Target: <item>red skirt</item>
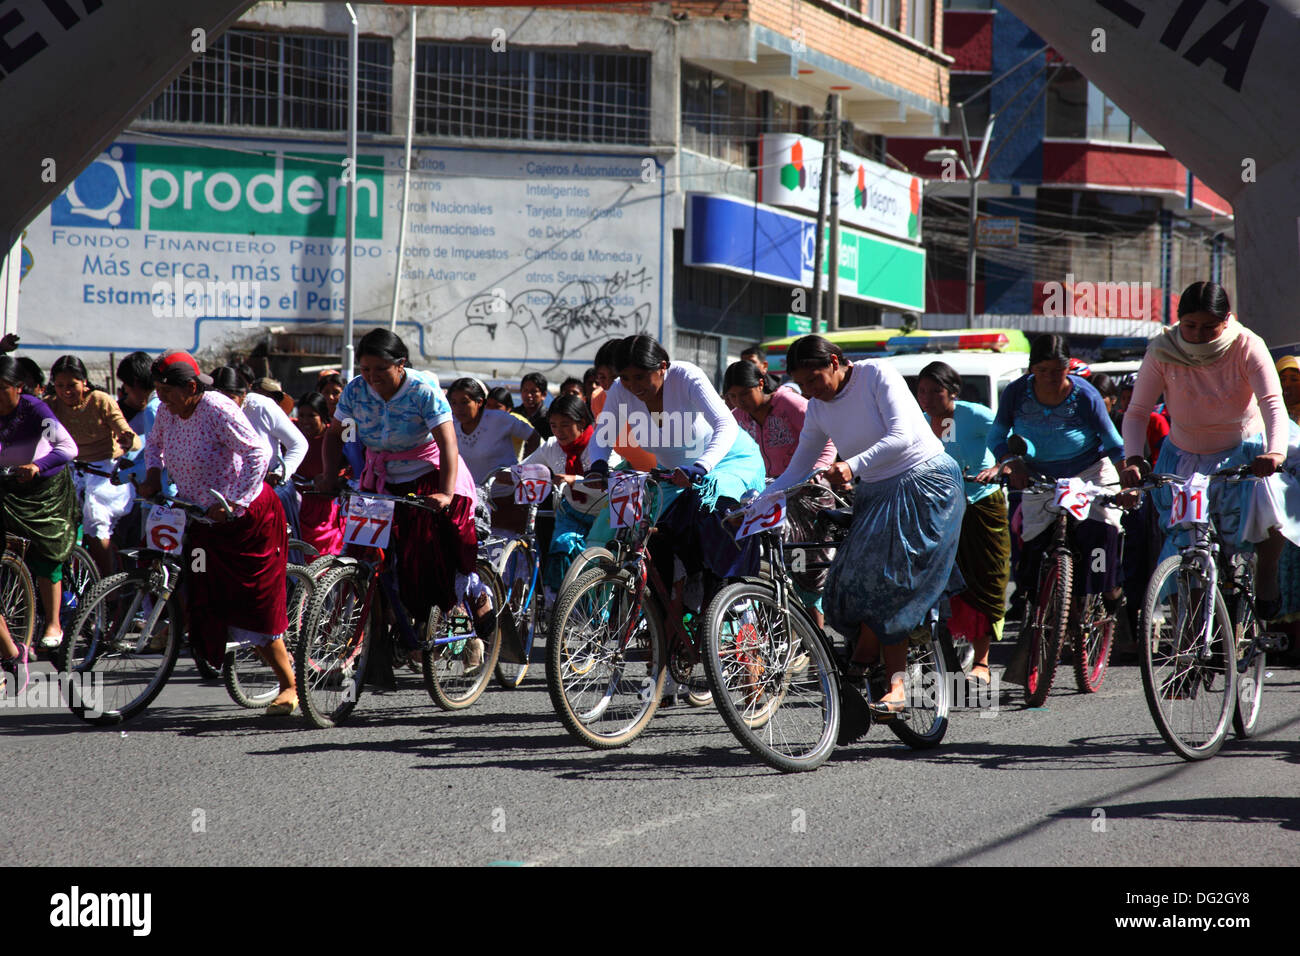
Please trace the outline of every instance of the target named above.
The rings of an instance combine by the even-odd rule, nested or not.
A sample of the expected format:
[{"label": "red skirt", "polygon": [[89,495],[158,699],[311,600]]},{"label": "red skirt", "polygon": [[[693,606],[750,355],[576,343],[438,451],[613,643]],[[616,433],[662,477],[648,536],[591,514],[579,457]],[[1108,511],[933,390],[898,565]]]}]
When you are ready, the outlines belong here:
[{"label": "red skirt", "polygon": [[[228,627],[232,626],[270,635],[282,634],[288,627],[286,608],[287,525],[281,501],[270,486],[266,484],[243,516],[214,526],[196,522],[191,525],[188,546],[189,623],[192,639],[210,663],[219,667],[224,657]],[[202,564],[197,563],[198,550],[202,548]]]},{"label": "red skirt", "polygon": [[299,532],[302,540],[315,548],[322,554],[336,554],[341,551],[345,530],[343,516],[336,497],[308,492],[303,494],[299,508]]},{"label": "red skirt", "polygon": [[[454,495],[449,509],[437,514],[421,508],[397,505],[394,520],[398,562],[398,579],[402,602],[417,624],[422,625],[434,605],[447,612],[455,603],[455,573],[469,574],[475,570],[478,546],[473,507],[469,497]],[[389,483],[385,492],[396,495],[413,494],[425,496],[440,492],[440,470],[436,468],[410,482],[399,484]]]}]

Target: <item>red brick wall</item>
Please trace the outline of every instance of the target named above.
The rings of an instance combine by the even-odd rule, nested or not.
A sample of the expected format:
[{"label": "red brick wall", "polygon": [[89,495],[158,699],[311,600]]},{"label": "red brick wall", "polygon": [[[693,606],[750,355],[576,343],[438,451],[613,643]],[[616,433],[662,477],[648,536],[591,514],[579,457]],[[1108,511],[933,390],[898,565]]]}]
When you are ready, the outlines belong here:
[{"label": "red brick wall", "polygon": [[992,37],[994,17],[988,13],[976,11],[951,11],[944,15],[944,52],[956,59],[952,67],[953,71],[974,72],[992,72]]}]

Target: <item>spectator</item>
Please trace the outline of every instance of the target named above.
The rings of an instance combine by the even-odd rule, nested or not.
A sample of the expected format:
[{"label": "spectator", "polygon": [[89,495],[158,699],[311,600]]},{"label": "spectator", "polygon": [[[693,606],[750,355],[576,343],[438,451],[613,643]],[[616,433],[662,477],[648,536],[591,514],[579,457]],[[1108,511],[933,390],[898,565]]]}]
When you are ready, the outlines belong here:
[{"label": "spectator", "polygon": [[523,413],[542,440],[552,437],[545,403],[547,396],[548,382],[540,372],[531,372],[523,377],[520,388],[522,409]]},{"label": "spectator", "polygon": [[583,382],[575,377],[570,377],[565,379],[560,388],[560,396],[570,394],[579,398],[583,398]]},{"label": "spectator", "polygon": [[741,352],[741,359],[752,363],[758,367],[765,381],[764,387],[767,392],[775,392],[780,386],[780,378],[769,372],[769,367],[761,346],[754,345]]}]

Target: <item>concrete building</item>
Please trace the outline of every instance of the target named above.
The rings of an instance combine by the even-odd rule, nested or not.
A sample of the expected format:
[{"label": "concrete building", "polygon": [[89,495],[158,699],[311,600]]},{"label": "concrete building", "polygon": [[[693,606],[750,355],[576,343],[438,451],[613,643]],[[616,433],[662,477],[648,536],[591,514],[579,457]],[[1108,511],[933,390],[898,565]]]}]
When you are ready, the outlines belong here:
[{"label": "concrete building", "polygon": [[[395,294],[397,326],[427,367],[507,378],[536,367],[558,376],[583,370],[601,340],[647,330],[716,374],[746,345],[772,333],[772,321],[797,327],[811,276],[809,181],[821,176],[811,158],[826,136],[826,96],[843,98],[841,322],[872,325],[888,308],[919,307],[924,296],[919,183],[885,167],[886,143],[898,135],[934,135],[948,119],[949,67],[938,0],[751,0],[744,2],[682,2],[571,7],[419,9],[412,65],[410,12],[393,6],[357,4],[360,36],[358,206],[353,303],[358,331],[388,323]],[[349,169],[344,150],[349,20],[342,3],[259,2],[227,33],[216,39],[26,233],[21,305],[26,347],[98,355],[181,346],[216,355],[232,351],[289,354],[297,364],[325,364],[337,353],[343,306],[343,237]],[[408,175],[402,150],[412,96],[415,150]],[[764,185],[763,142],[780,153]]]},{"label": "concrete building", "polygon": [[[992,117],[993,131],[979,193],[980,239],[975,281],[977,324],[1066,332],[1093,343],[1102,335],[1151,334],[1154,326],[1176,312],[1179,292],[1193,281],[1214,278],[1236,293],[1231,205],[1204,185],[1081,74],[1012,14],[992,0],[948,0],[943,17],[944,51],[953,58],[950,89],[951,119],[939,135],[890,137],[889,153],[930,179],[924,209],[929,270],[924,324],[933,328],[965,327],[969,187],[960,163],[927,162],[926,153],[940,148],[963,152],[957,103],[965,103],[965,121],[976,154]],[[1103,30],[1093,43],[1105,47]]]}]

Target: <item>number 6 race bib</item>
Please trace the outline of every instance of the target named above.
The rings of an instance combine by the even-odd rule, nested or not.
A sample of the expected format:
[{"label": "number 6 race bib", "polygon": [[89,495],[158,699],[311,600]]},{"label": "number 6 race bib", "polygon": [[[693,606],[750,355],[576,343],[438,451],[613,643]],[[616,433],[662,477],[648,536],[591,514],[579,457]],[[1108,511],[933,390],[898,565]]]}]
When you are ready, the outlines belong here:
[{"label": "number 6 race bib", "polygon": [[1169,519],[1168,527],[1174,528],[1181,524],[1199,525],[1207,523],[1208,491],[1208,475],[1194,474],[1180,485],[1173,485],[1173,496]]},{"label": "number 6 race bib", "polygon": [[740,527],[736,534],[736,540],[741,540],[756,533],[779,528],[786,520],[786,502],[784,493],[778,492],[772,495],[764,495],[757,498],[745,508]]},{"label": "number 6 race bib", "polygon": [[180,554],[187,517],[186,512],[178,508],[170,508],[156,504],[150,511],[147,519],[145,532],[147,547],[168,554]]},{"label": "number 6 race bib", "polygon": [[1082,520],[1086,518],[1093,498],[1098,490],[1076,477],[1057,479],[1054,497],[1054,506],[1058,509],[1068,511],[1077,519]]},{"label": "number 6 race bib", "polygon": [[610,474],[611,488],[609,496],[610,524],[613,529],[633,527],[642,520],[643,512],[646,475],[633,472],[615,472]]},{"label": "number 6 race bib", "polygon": [[391,534],[395,502],[388,500],[376,500],[352,496],[346,520],[344,541],[348,544],[379,548],[387,547]]},{"label": "number 6 race bib", "polygon": [[545,464],[519,464],[511,467],[512,475],[515,481],[514,494],[514,503],[521,505],[542,504],[551,490],[551,471]]}]

